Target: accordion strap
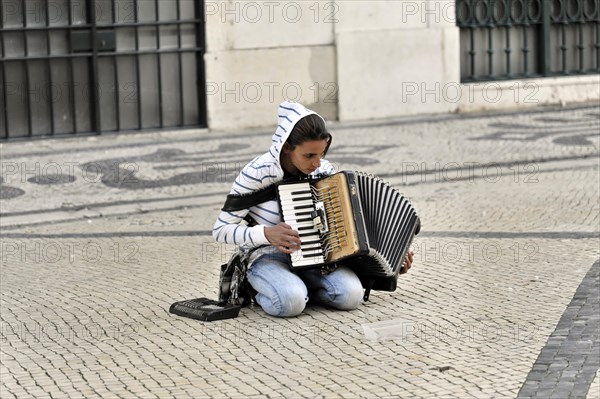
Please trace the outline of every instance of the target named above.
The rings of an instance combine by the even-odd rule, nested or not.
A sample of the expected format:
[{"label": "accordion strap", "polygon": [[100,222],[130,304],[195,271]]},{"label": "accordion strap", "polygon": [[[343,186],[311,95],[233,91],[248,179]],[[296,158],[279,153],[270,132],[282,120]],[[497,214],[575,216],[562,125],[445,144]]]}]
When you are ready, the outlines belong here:
[{"label": "accordion strap", "polygon": [[[270,185],[254,192],[242,195],[232,194],[227,195],[225,203],[221,211],[237,211],[250,208],[251,207],[276,198],[276,188],[279,183],[274,183]],[[306,178],[301,176],[297,177],[295,176],[282,180],[285,182],[289,182],[305,180]],[[326,176],[323,174],[319,174],[314,178],[321,178]]]},{"label": "accordion strap", "polygon": [[237,211],[250,208],[251,207],[273,199],[276,197],[276,183],[259,190],[248,194],[243,195],[229,194],[221,211]]}]

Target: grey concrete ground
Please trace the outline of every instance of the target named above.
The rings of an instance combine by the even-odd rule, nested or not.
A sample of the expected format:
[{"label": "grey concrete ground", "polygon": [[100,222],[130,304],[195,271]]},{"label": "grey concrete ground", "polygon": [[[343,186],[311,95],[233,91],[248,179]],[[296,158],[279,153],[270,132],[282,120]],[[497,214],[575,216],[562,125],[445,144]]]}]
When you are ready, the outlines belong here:
[{"label": "grey concrete ground", "polygon": [[419,212],[424,228],[413,244],[417,262],[410,273],[401,277],[395,293],[376,292],[357,310],[346,312],[311,306],[299,318],[273,319],[256,306],[244,308],[237,319],[206,323],[170,315],[167,308],[174,301],[205,296],[216,297],[219,265],[226,261],[232,248],[212,243],[211,228],[237,170],[270,144],[271,131],[222,132],[188,131],[6,143],[2,143],[1,208],[1,398],[90,397],[155,398],[295,397],[350,398],[599,398],[599,255],[600,189],[599,184],[600,106],[591,105],[562,109],[542,108],[522,113],[421,117],[330,126],[335,139],[329,157],[341,169],[364,170],[385,178],[408,195]]}]

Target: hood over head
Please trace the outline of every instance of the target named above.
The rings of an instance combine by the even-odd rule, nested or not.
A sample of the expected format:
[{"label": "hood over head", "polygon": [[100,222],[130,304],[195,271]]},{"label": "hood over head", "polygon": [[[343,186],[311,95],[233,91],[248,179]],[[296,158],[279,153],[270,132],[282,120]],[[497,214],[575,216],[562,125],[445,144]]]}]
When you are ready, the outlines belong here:
[{"label": "hood over head", "polygon": [[[252,182],[252,184],[245,184],[243,191],[253,191],[265,187],[282,179],[285,173],[280,161],[280,156],[284,144],[288,139],[295,125],[303,118],[310,115],[315,114],[324,121],[324,119],[314,111],[308,109],[299,103],[284,101],[278,106],[278,123],[277,128],[272,137],[272,142],[268,151],[252,160],[241,172],[242,177],[248,182]],[[321,166],[311,174],[311,176],[328,175],[335,173],[335,166],[324,159],[321,159]],[[237,191],[242,187],[238,183]]]},{"label": "hood over head", "polygon": [[283,145],[287,140],[294,127],[299,120],[309,115],[314,114],[322,118],[320,115],[313,111],[308,109],[299,103],[284,101],[279,105],[278,112],[278,126],[272,138],[272,144],[269,151],[278,165],[280,162],[280,156]]}]

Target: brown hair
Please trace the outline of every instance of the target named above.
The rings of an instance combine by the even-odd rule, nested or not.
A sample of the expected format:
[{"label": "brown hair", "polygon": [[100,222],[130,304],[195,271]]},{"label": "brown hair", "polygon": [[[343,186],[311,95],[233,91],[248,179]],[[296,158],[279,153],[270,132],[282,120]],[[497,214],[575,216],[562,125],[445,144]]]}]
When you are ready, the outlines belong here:
[{"label": "brown hair", "polygon": [[331,144],[332,138],[331,134],[327,131],[324,120],[318,114],[311,114],[302,118],[297,122],[285,143],[283,148],[287,150],[292,151],[299,145],[307,141],[313,141],[326,140],[328,143],[324,152],[326,154]]}]

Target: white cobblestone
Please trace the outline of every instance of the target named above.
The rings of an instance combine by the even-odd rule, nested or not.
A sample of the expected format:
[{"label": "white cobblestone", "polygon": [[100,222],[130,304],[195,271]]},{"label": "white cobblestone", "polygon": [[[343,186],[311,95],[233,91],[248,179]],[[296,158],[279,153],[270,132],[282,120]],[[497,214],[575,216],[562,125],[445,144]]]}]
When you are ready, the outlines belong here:
[{"label": "white cobblestone", "polygon": [[[351,313],[311,307],[296,319],[272,319],[255,306],[243,309],[238,319],[206,324],[168,314],[168,306],[176,300],[203,296],[216,297],[219,265],[229,257],[225,248],[215,254],[211,237],[184,233],[209,231],[233,176],[225,175],[216,182],[129,190],[83,179],[81,169],[74,184],[39,186],[17,176],[7,176],[3,184],[25,190],[23,197],[1,201],[3,216],[1,302],[2,332],[1,397],[157,397],[302,397],[347,398],[398,397],[432,398],[447,397],[514,398],[592,262],[598,259],[599,195],[598,136],[589,135],[590,145],[555,144],[556,137],[571,137],[577,133],[554,133],[559,125],[599,128],[597,107],[558,111],[450,119],[436,122],[335,126],[331,159],[346,169],[362,169],[382,176],[405,191],[419,211],[424,227],[412,245],[417,255],[415,269],[400,278],[396,293],[372,292],[370,301]],[[221,161],[220,151],[235,163],[262,151],[270,135],[198,136],[196,132],[62,141],[2,144],[3,163],[98,162],[119,158],[134,159],[141,179],[168,179],[172,172],[155,166],[173,162],[179,173],[195,171],[181,161],[198,156],[206,163]],[[363,324],[394,320],[419,327],[418,333],[390,340],[370,341],[364,337]],[[463,175],[472,171],[474,178],[459,179],[449,172],[457,165],[501,165],[460,170]],[[181,151],[179,158],[153,158],[148,155],[164,149]],[[77,248],[102,248],[98,260],[80,250],[68,251],[75,243]],[[508,130],[519,131],[510,139],[481,138]],[[597,399],[598,377],[588,392],[588,399]],[[88,207],[89,218],[82,218],[72,207]],[[66,256],[52,259],[52,249],[60,248]],[[527,138],[528,131],[545,133],[537,139]],[[160,235],[166,232],[184,232],[179,236]],[[64,223],[46,223],[59,217]]]}]

